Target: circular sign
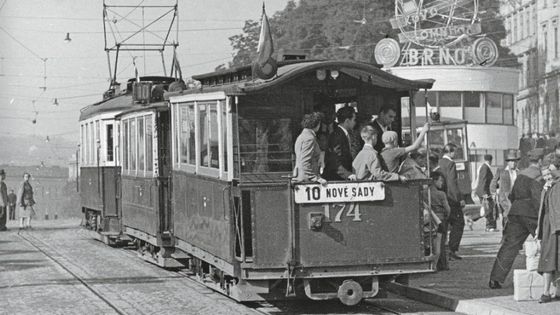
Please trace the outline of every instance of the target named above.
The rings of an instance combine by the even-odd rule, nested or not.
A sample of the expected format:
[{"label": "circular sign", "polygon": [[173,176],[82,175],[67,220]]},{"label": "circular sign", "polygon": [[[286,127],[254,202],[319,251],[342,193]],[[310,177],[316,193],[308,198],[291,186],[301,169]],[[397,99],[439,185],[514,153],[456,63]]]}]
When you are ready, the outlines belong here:
[{"label": "circular sign", "polygon": [[478,38],[472,45],[472,57],[474,61],[480,65],[491,66],[498,60],[499,53],[498,48],[494,41],[488,38]]},{"label": "circular sign", "polygon": [[384,38],[377,43],[374,53],[376,62],[383,65],[386,67],[391,67],[395,65],[398,61],[400,57],[400,53],[401,53],[399,44],[396,40],[389,38]]},{"label": "circular sign", "polygon": [[391,22],[394,28],[400,29],[399,39],[401,43],[413,43],[420,46],[431,48],[439,48],[451,43],[459,38],[479,33],[481,32],[478,20],[478,0],[396,0],[395,5],[395,17]]}]

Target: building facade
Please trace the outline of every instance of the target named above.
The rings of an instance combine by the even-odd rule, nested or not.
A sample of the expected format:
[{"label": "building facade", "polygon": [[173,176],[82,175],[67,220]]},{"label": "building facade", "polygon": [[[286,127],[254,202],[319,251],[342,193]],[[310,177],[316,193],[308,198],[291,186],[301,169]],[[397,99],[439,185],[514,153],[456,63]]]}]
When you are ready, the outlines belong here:
[{"label": "building facade", "polygon": [[560,0],[511,0],[501,2],[500,12],[504,20],[507,36],[501,44],[510,48],[511,52],[516,55],[520,64],[519,91],[516,101],[516,124],[519,128],[519,134],[539,134],[560,133],[560,9]]}]

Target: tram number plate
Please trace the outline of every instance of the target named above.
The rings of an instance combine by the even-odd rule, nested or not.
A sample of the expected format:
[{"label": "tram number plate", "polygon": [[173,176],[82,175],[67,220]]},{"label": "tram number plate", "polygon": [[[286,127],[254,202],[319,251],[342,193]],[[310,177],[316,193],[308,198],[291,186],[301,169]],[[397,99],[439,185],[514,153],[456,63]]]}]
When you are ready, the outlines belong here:
[{"label": "tram number plate", "polygon": [[295,202],[298,204],[315,203],[335,203],[358,202],[384,200],[385,198],[385,188],[383,182],[350,182],[346,183],[330,183],[324,186],[319,184],[310,184],[296,185],[294,189]]}]

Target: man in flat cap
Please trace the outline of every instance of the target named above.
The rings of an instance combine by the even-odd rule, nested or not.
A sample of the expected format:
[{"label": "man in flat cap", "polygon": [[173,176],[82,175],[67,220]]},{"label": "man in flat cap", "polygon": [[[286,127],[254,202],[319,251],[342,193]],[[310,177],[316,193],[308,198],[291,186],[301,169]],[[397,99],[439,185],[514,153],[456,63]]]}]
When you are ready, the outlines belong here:
[{"label": "man in flat cap", "polygon": [[425,134],[429,131],[429,125],[430,124],[426,123],[420,133],[418,137],[412,145],[402,148],[398,146],[398,136],[396,132],[392,131],[387,131],[382,134],[382,140],[384,147],[380,153],[389,172],[393,172],[394,173],[398,171],[400,165],[406,157],[408,153],[418,150],[423,143]]},{"label": "man in flat cap", "polygon": [[519,172],[509,197],[512,203],[510,211],[507,218],[508,222],[504,231],[500,249],[499,250],[490,275],[489,287],[492,289],[499,289],[504,281],[511,268],[516,257],[525,241],[530,234],[534,236],[538,223],[538,214],[543,183],[540,166],[544,153],[544,149],[534,149],[528,153],[529,163],[529,167]]},{"label": "man in flat cap", "polygon": [[6,228],[7,212],[8,200],[7,187],[4,181],[6,177],[6,173],[5,173],[4,169],[0,169],[0,231],[5,231],[8,229]]}]

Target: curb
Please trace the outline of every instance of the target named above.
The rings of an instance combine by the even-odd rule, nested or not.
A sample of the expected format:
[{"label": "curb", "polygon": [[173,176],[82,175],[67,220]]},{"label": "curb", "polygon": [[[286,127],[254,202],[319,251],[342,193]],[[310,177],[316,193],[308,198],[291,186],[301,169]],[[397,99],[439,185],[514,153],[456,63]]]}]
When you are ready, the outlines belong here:
[{"label": "curb", "polygon": [[474,300],[464,300],[458,297],[441,292],[436,290],[423,288],[412,287],[393,282],[385,283],[385,288],[391,292],[411,299],[430,304],[453,311],[466,314],[485,315],[526,315],[526,313],[519,312],[514,310],[508,309],[498,305]]}]

